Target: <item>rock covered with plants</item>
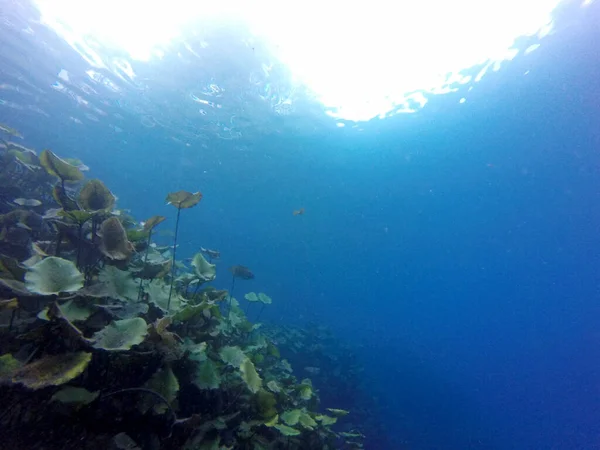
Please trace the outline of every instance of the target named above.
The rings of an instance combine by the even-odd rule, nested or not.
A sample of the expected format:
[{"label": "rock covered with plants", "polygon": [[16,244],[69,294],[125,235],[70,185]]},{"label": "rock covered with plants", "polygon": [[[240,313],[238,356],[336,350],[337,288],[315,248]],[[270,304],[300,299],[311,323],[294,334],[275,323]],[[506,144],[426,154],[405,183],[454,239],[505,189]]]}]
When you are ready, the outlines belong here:
[{"label": "rock covered with plants", "polygon": [[[169,225],[161,215],[140,223],[116,207],[116,198],[102,180],[85,178],[86,166],[80,161],[64,158],[47,149],[39,153],[12,141],[19,133],[3,124],[0,129],[8,138],[0,142],[0,399],[0,438],[5,449],[97,448],[116,449],[313,449],[362,448],[360,433],[336,431],[336,426],[349,412],[321,403],[309,377],[299,379],[257,320],[272,301],[265,293],[246,293],[239,301],[232,297],[236,279],[253,279],[251,270],[242,265],[229,268],[230,291],[209,286],[217,278],[218,251],[201,248],[189,265],[176,259],[177,235],[180,221],[185,221],[185,210],[199,205],[203,194],[180,191],[167,194],[166,201],[174,207],[174,246],[161,247],[152,242],[154,229]],[[244,309],[253,303],[261,306],[254,322],[249,321]]]}]

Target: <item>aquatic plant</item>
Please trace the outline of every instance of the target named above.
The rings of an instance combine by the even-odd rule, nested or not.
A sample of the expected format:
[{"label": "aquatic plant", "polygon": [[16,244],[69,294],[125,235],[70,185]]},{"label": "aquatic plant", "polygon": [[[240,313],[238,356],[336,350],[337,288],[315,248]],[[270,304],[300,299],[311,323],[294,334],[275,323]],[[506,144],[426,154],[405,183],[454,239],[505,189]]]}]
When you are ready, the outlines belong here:
[{"label": "aquatic plant", "polygon": [[169,296],[167,304],[167,309],[169,308],[172,294],[175,275],[175,263],[177,244],[178,229],[181,209],[191,208],[200,202],[202,195],[200,192],[192,193],[185,191],[176,191],[178,192],[169,193],[166,199],[167,203],[176,207],[177,209],[173,249],[173,261],[171,279],[171,283],[169,292]]},{"label": "aquatic plant", "polygon": [[4,369],[0,382],[8,382],[14,384],[21,384],[30,389],[41,389],[50,386],[55,386],[65,384],[80,375],[87,367],[91,360],[91,353],[80,352],[50,355],[41,358],[31,363],[23,365],[17,364],[13,357],[9,364],[16,368],[12,370]]},{"label": "aquatic plant", "polygon": [[101,330],[94,334],[93,339],[94,342],[93,347],[100,349],[111,351],[129,350],[134,346],[143,342],[148,333],[148,326],[144,319],[139,317],[119,320],[113,322]]},{"label": "aquatic plant", "polygon": [[109,258],[115,260],[125,260],[131,257],[134,250],[132,243],[128,240],[126,231],[118,218],[113,216],[103,221],[100,227],[99,234],[101,238],[101,242],[99,248],[102,253]]},{"label": "aquatic plant", "polygon": [[40,155],[39,159],[42,166],[50,175],[53,175],[59,178],[64,192],[64,186],[65,182],[75,182],[83,180],[84,176],[82,172],[77,167],[70,164],[49,150],[44,150]]},{"label": "aquatic plant", "polygon": [[[0,239],[0,392],[0,424],[5,448],[35,448],[40,442],[53,447],[67,447],[74,442],[84,442],[91,448],[141,448],[151,441],[168,450],[206,448],[275,449],[329,449],[348,439],[332,429],[342,410],[318,411],[319,391],[308,378],[296,378],[289,363],[283,359],[274,341],[246,316],[232,295],[234,278],[250,279],[255,276],[244,266],[232,267],[232,291],[203,286],[217,278],[217,267],[202,255],[217,259],[217,253],[203,249],[192,260],[191,269],[176,259],[178,223],[181,210],[198,204],[202,195],[183,192],[169,194],[168,201],[178,208],[173,252],[150,244],[153,230],[164,218],[159,216],[149,219],[140,230],[134,218],[114,209],[114,196],[100,180],[89,180],[80,188],[65,188],[65,182],[82,181],[82,164],[43,152],[37,169],[35,154],[14,147],[14,151],[30,162],[22,181],[11,194],[10,199],[40,199],[42,215],[23,208],[27,202],[6,202],[8,209],[0,213],[0,231],[12,234],[9,246]],[[254,294],[262,309],[271,299],[263,293]],[[224,313],[223,300],[229,296],[229,309]],[[60,178],[58,185],[51,181],[54,176]],[[193,293],[187,288],[195,281]]]},{"label": "aquatic plant", "polygon": [[91,219],[93,215],[91,212],[79,210],[73,210],[65,211],[63,208],[58,214],[63,217],[67,218],[74,222],[78,226],[77,252],[76,263],[77,267],[80,267],[80,258],[82,249],[83,241],[83,228],[86,222]]},{"label": "aquatic plant", "polygon": [[105,185],[103,182],[97,179],[91,179],[85,183],[79,193],[79,197],[78,202],[81,208],[87,211],[92,211],[94,212],[104,210],[110,211],[114,205],[115,201],[115,197]]},{"label": "aquatic plant", "polygon": [[200,252],[207,256],[208,256],[209,260],[207,261],[211,264],[214,259],[219,259],[220,257],[220,251],[201,247]]},{"label": "aquatic plant", "polygon": [[238,278],[245,280],[249,280],[255,277],[253,273],[248,267],[240,265],[235,265],[229,268],[232,275],[232,279],[231,286],[229,292],[229,297],[230,299],[229,306],[231,309],[231,301],[235,284],[235,279]]},{"label": "aquatic plant", "polygon": [[[156,215],[147,220],[143,225],[143,229],[148,233],[146,244],[146,248],[144,256],[142,268],[144,269],[148,261],[148,256],[150,248],[151,241],[152,235],[154,228],[164,221],[167,217]],[[138,293],[138,301],[140,300],[142,293],[142,289],[143,277],[140,276],[139,286]]]},{"label": "aquatic plant", "polygon": [[83,287],[83,276],[72,262],[61,258],[51,256],[44,259],[30,267],[28,271],[25,275],[26,288],[31,292],[43,295],[57,295],[63,292],[75,292]]},{"label": "aquatic plant", "polygon": [[213,281],[216,277],[216,265],[208,263],[204,257],[201,253],[197,253],[192,260],[192,266],[194,269],[194,274],[195,276],[191,278],[188,285],[192,283],[196,283],[196,287],[192,296],[195,297],[201,285],[207,282]]}]

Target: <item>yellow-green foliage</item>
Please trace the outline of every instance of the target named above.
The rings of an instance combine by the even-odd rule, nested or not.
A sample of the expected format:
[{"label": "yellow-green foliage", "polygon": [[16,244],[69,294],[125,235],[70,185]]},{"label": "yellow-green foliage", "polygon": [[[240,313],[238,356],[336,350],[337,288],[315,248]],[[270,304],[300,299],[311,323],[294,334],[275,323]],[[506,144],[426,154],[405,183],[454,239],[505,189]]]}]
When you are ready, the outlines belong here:
[{"label": "yellow-green foliage", "polygon": [[74,182],[83,180],[84,176],[82,172],[77,167],[70,164],[53,153],[49,150],[44,150],[40,155],[39,159],[42,166],[50,174],[59,177],[61,180],[66,181]]},{"label": "yellow-green foliage", "polygon": [[307,411],[303,410],[300,414],[299,419],[299,423],[305,428],[311,430],[318,426],[317,422],[315,421]]},{"label": "yellow-green foliage", "polygon": [[316,415],[315,418],[316,420],[321,422],[324,426],[327,426],[335,424],[337,422],[337,418],[324,415]]},{"label": "yellow-green foliage", "polygon": [[283,424],[278,424],[273,426],[279,431],[285,436],[296,436],[300,434],[301,434],[299,430],[296,429]]},{"label": "yellow-green foliage", "polygon": [[18,360],[17,360],[10,354],[5,354],[0,357],[0,379],[1,379],[9,375],[18,369],[21,365]]},{"label": "yellow-green foliage", "polygon": [[313,394],[312,384],[310,380],[311,379],[304,379],[300,385],[298,387],[298,391],[300,398],[307,401],[311,399]]},{"label": "yellow-green foliage", "polygon": [[46,356],[6,374],[3,378],[15,384],[22,384],[31,389],[40,389],[45,387],[65,384],[78,376],[86,369],[92,358],[92,354],[84,352],[75,352],[65,354]]},{"label": "yellow-green foliage", "polygon": [[242,364],[247,358],[247,357],[238,346],[226,346],[220,350],[219,354],[223,362],[236,368],[240,368]]},{"label": "yellow-green foliage", "polygon": [[54,295],[63,292],[75,292],[83,287],[83,276],[71,261],[57,257],[52,256],[46,258],[31,266],[25,276],[25,281],[27,289],[32,292],[43,295]]},{"label": "yellow-green foliage", "polygon": [[128,350],[132,347],[143,342],[148,333],[147,324],[142,318],[137,317],[130,319],[126,319],[114,321],[103,329],[94,334],[93,339],[95,348],[112,351],[119,351]]},{"label": "yellow-green foliage", "polygon": [[300,409],[296,409],[287,411],[281,414],[281,420],[290,426],[293,426],[297,424],[300,418],[300,416],[302,412]]},{"label": "yellow-green foliage", "polygon": [[206,360],[200,362],[196,374],[195,384],[202,389],[218,389],[220,385],[221,381],[221,377],[217,371],[217,366],[212,360],[207,358]]},{"label": "yellow-green foliage", "polygon": [[[64,318],[71,322],[80,321],[84,321],[88,319],[94,311],[94,307],[88,304],[79,302],[75,300],[69,300],[60,306],[61,313]],[[37,317],[43,320],[50,320],[48,316],[48,308],[44,308],[40,313],[38,313]]]},{"label": "yellow-green foliage", "polygon": [[254,364],[247,357],[240,367],[242,378],[246,384],[249,390],[254,393],[258,392],[262,385],[262,381],[259,375],[256,370]]},{"label": "yellow-green foliage", "polygon": [[266,419],[271,419],[277,415],[276,405],[277,403],[275,396],[271,393],[261,388],[256,394],[255,401],[256,399],[256,406],[259,414],[261,418]]},{"label": "yellow-green foliage", "polygon": [[[145,387],[160,394],[171,404],[176,399],[180,386],[176,377],[170,367],[163,367],[156,372],[148,381],[145,385]],[[167,409],[167,405],[160,403],[157,404],[154,398],[146,397],[139,405],[142,412],[146,412],[150,406],[154,405],[153,408],[157,414],[163,414]]]},{"label": "yellow-green foliage", "polygon": [[166,199],[167,203],[172,205],[180,209],[185,209],[190,208],[194,206],[199,203],[202,198],[202,194],[199,192],[193,193],[181,190],[176,192],[169,193]]}]

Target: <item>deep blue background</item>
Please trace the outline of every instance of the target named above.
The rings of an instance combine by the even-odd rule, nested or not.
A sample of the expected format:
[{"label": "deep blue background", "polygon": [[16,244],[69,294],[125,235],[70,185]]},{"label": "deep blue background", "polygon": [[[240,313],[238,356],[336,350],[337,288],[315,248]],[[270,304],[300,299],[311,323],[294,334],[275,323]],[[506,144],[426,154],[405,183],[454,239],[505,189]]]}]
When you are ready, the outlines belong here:
[{"label": "deep blue background", "polygon": [[[119,149],[121,138],[90,127],[76,135],[70,127],[37,128],[31,123],[20,124],[0,114],[0,120],[28,130],[29,142],[38,148],[49,147],[66,156],[79,156],[92,167],[92,175],[103,179],[119,197],[119,204],[140,219],[159,213],[170,217],[160,228],[174,226],[175,210],[163,203],[167,192],[180,189],[201,190],[205,197],[197,208],[181,213],[180,256],[190,258],[200,245],[222,251],[217,286],[229,288],[228,265],[245,263],[258,275],[255,281],[237,284],[236,295],[250,290],[267,292],[275,302],[263,318],[282,323],[302,323],[311,319],[331,326],[343,339],[355,345],[367,369],[365,375],[373,396],[377,397],[395,449],[591,449],[600,447],[600,399],[599,318],[600,192],[598,152],[600,148],[600,17],[595,4],[582,16],[568,17],[560,34],[546,38],[542,47],[527,57],[520,57],[484,79],[459,106],[460,93],[432,99],[421,113],[372,122],[360,136],[345,130],[315,139],[286,134],[252,142],[244,153],[220,141],[186,149],[166,147],[158,129],[146,129],[132,122],[126,150]],[[300,217],[291,213],[302,206],[307,212]]]}]

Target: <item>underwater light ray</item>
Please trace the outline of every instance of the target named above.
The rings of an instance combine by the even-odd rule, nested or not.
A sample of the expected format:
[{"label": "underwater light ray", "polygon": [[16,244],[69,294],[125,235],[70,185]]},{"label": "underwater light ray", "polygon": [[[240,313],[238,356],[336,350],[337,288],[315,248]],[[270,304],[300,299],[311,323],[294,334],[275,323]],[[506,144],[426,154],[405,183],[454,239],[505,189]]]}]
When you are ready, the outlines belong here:
[{"label": "underwater light ray", "polygon": [[[133,60],[146,61],[161,57],[170,43],[183,37],[184,25],[216,18],[226,23],[228,18],[243,19],[255,36],[264,39],[274,57],[288,67],[295,85],[304,87],[311,97],[317,100],[332,117],[357,122],[416,110],[427,102],[423,93],[439,94],[456,90],[459,86],[477,81],[486,71],[497,70],[502,62],[512,60],[522,49],[513,48],[517,39],[524,36],[543,37],[553,28],[552,13],[562,0],[496,1],[457,0],[453,2],[389,2],[381,0],[353,2],[307,0],[303,2],[261,0],[249,3],[236,0],[217,3],[183,0],[152,2],[106,0],[102,2],[58,0],[35,0],[44,22],[74,46],[90,38],[127,52]],[[478,78],[464,75],[467,69],[483,66]]]}]

